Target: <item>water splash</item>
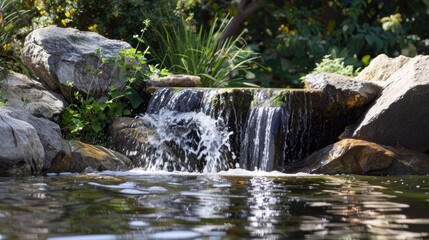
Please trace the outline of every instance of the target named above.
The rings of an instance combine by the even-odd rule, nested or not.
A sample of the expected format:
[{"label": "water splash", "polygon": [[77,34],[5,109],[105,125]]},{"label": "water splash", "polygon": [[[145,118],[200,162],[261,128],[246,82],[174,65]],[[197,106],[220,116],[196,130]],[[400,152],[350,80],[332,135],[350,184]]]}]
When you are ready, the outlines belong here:
[{"label": "water splash", "polygon": [[231,151],[228,139],[230,134],[224,124],[222,119],[213,119],[201,112],[181,112],[166,110],[160,110],[158,114],[151,114],[141,115],[140,118],[148,122],[150,127],[154,130],[155,135],[149,138],[149,148],[152,149],[149,154],[144,155],[142,161],[143,168],[150,171],[164,170],[169,171],[181,171],[210,173],[229,169],[235,157]]}]

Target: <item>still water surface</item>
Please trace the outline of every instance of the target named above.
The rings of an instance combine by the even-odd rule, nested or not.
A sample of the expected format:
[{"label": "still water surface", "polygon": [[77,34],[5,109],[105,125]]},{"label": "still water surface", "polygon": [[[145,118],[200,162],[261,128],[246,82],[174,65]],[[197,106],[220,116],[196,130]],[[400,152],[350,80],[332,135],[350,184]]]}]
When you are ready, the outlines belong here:
[{"label": "still water surface", "polygon": [[272,173],[230,171],[226,173],[213,175],[187,174],[146,173],[138,170],[123,173],[109,172],[73,175],[55,175],[40,177],[14,178],[0,178],[0,239],[270,239],[429,239],[429,177],[408,176],[402,177],[315,176],[287,175]]}]

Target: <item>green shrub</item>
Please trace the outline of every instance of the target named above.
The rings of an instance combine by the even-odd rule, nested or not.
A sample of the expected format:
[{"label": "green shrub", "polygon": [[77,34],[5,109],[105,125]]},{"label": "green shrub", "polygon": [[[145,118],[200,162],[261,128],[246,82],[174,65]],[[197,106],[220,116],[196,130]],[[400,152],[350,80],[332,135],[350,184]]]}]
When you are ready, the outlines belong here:
[{"label": "green shrub", "polygon": [[[77,139],[89,143],[96,144],[107,145],[109,140],[108,129],[111,123],[115,118],[130,115],[136,110],[139,114],[138,110],[143,101],[141,96],[137,90],[144,87],[144,81],[153,76],[162,76],[169,73],[165,70],[159,70],[156,66],[148,65],[146,57],[147,51],[141,52],[134,48],[132,49],[125,49],[120,52],[119,56],[103,59],[99,67],[105,64],[119,65],[121,70],[126,73],[121,80],[126,82],[122,89],[110,88],[106,98],[96,99],[90,96],[84,96],[79,92],[73,92],[74,101],[66,107],[65,112],[61,115],[60,123],[65,139]],[[99,74],[98,69],[92,69],[93,74]],[[143,41],[141,37],[137,37],[139,41]],[[71,90],[73,86],[70,82],[69,86]],[[102,52],[96,52],[100,56]]]},{"label": "green shrub", "polygon": [[179,25],[173,23],[176,21],[170,20],[160,29],[153,28],[159,40],[157,47],[152,50],[157,60],[163,67],[169,67],[170,72],[179,73],[183,73],[200,76],[203,87],[256,86],[243,80],[248,75],[251,65],[257,57],[257,54],[250,49],[246,47],[242,37],[243,33],[233,38],[220,42],[219,39],[230,21],[225,21],[215,18],[211,27],[206,32],[202,27],[198,28],[188,19],[182,17]]},{"label": "green shrub", "polygon": [[176,0],[159,0],[155,1],[149,0],[51,0],[21,0],[27,8],[31,10],[31,21],[34,29],[54,24],[61,27],[71,27],[86,31],[93,31],[109,38],[123,40],[132,43],[133,39],[132,35],[144,27],[144,19],[149,18],[155,25],[165,21],[165,16],[173,15],[176,2]]},{"label": "green shrub", "polygon": [[23,23],[23,17],[27,11],[20,9],[20,0],[0,0],[0,79],[9,70],[13,70],[19,72],[26,72],[24,65],[20,62],[19,53],[14,51],[14,46],[16,42],[16,35],[17,29],[21,27]]},{"label": "green shrub", "polygon": [[337,73],[343,75],[352,77],[357,76],[360,70],[359,68],[355,70],[353,65],[345,65],[344,62],[344,58],[334,58],[330,55],[326,55],[322,60],[320,63],[316,63],[316,68],[315,68],[310,72],[313,73],[318,73],[322,72]]}]

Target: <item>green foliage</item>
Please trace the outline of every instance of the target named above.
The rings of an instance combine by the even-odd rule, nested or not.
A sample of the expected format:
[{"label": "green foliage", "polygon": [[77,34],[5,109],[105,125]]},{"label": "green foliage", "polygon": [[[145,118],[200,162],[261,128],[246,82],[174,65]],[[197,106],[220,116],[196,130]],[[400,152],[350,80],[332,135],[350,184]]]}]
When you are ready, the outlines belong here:
[{"label": "green foliage", "polygon": [[344,58],[334,58],[330,55],[329,55],[324,56],[324,57],[320,63],[316,63],[316,66],[311,73],[318,73],[322,72],[337,73],[343,75],[352,77],[357,76],[358,72],[359,73],[360,69],[355,70],[353,66],[351,65],[345,65],[344,62]]},{"label": "green foliage", "polygon": [[19,11],[18,11],[14,8],[16,1],[14,0],[0,0],[0,46],[2,46],[2,49],[0,49],[0,53],[4,51],[6,43],[7,45],[11,40],[10,32],[14,24],[15,23],[19,16]]},{"label": "green foliage", "polygon": [[19,72],[26,72],[25,68],[19,59],[18,53],[13,51],[16,39],[16,32],[18,28],[22,25],[22,16],[28,12],[21,9],[20,8],[19,0],[0,0],[0,72],[0,76],[4,74],[7,70],[13,70]]},{"label": "green foliage", "polygon": [[256,86],[248,82],[243,81],[244,77],[249,76],[249,70],[251,65],[258,56],[250,48],[246,48],[242,37],[243,33],[233,38],[228,39],[221,42],[219,39],[230,21],[225,21],[215,18],[210,28],[206,32],[201,26],[199,29],[193,24],[191,19],[184,19],[182,16],[180,24],[174,24],[174,20],[170,21],[160,29],[154,29],[159,40],[159,44],[158,49],[153,47],[153,52],[162,66],[169,67],[171,72],[179,73],[183,73],[200,76],[203,87],[220,87],[241,86],[245,85],[250,86]]},{"label": "green foliage", "polygon": [[[27,8],[31,10],[31,21],[34,28],[39,28],[53,24],[62,27],[73,27],[80,30],[93,31],[110,38],[123,40],[131,43],[133,40],[133,34],[144,28],[144,19],[149,18],[153,22],[157,24],[163,22],[166,16],[174,14],[174,8],[177,0],[158,0],[156,1],[148,0],[51,0],[21,0]],[[162,12],[159,16],[158,12]]]},{"label": "green foliage", "polygon": [[[108,137],[109,127],[114,118],[125,116],[129,116],[133,111],[138,109],[144,100],[138,92],[139,89],[144,88],[144,81],[154,76],[162,76],[169,73],[165,70],[159,70],[156,66],[148,65],[146,57],[147,51],[141,52],[134,48],[132,49],[123,49],[119,55],[103,59],[99,67],[91,72],[96,75],[100,73],[99,69],[105,64],[113,66],[119,66],[124,86],[120,89],[112,87],[109,90],[105,98],[96,99],[90,95],[84,96],[79,92],[75,91],[73,94],[74,98],[73,102],[67,106],[65,112],[61,115],[60,124],[62,127],[62,131],[66,139],[77,139],[89,143],[106,145],[109,141]],[[73,89],[73,83],[68,83],[71,90]],[[101,57],[102,53],[98,50],[96,54]],[[139,42],[143,41],[140,35]]]},{"label": "green foliage", "polygon": [[[261,54],[261,58],[268,71],[257,73],[259,79],[264,78],[269,79],[271,84],[265,86],[288,87],[302,87],[300,77],[307,74],[320,61],[334,50],[340,52],[345,64],[360,67],[366,66],[371,58],[383,53],[392,57],[402,54],[412,56],[418,53],[429,53],[429,47],[420,39],[429,39],[429,26],[428,1],[424,0],[409,1],[391,0],[337,0],[280,0],[276,1],[265,1],[242,26],[249,30],[246,40],[253,49]],[[183,0],[180,6],[185,12],[193,14],[196,20],[205,26],[209,26],[214,15],[223,16],[227,14],[234,15],[237,11],[237,1],[188,1]]]}]

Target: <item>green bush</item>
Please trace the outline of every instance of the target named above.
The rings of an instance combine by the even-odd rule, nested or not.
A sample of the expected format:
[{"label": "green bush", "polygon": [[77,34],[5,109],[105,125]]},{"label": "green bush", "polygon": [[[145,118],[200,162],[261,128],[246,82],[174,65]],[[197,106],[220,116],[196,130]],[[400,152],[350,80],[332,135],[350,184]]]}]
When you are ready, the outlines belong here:
[{"label": "green bush", "polygon": [[336,73],[343,75],[352,77],[357,76],[360,70],[359,68],[355,70],[353,66],[351,65],[345,65],[344,62],[344,58],[335,58],[330,55],[326,55],[322,60],[320,63],[316,63],[316,68],[315,68],[310,72],[313,73],[319,73],[323,72]]}]

